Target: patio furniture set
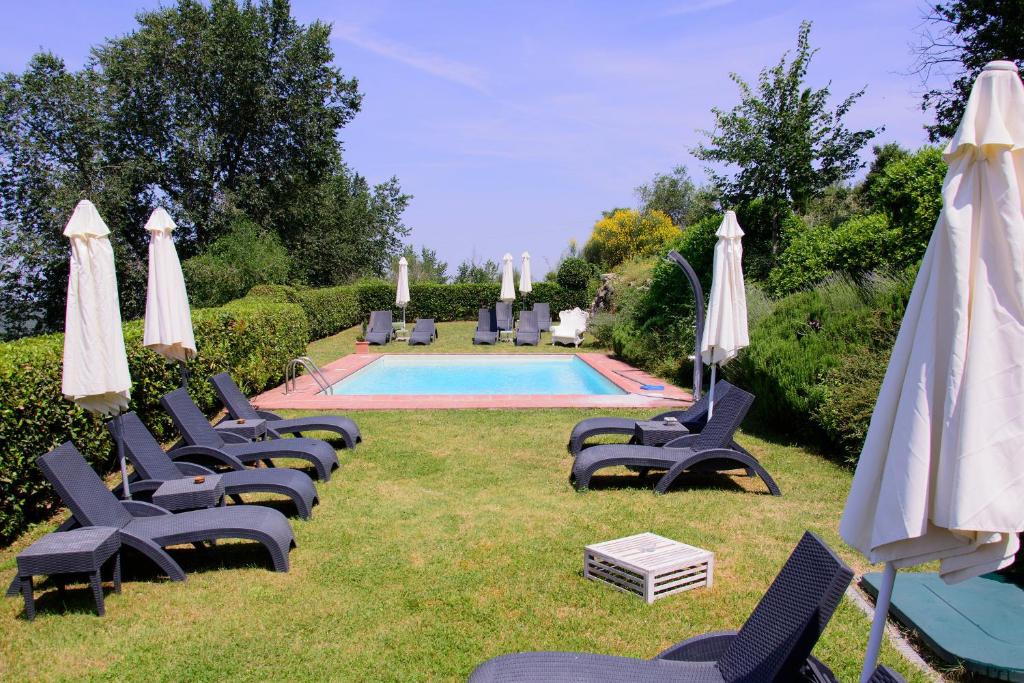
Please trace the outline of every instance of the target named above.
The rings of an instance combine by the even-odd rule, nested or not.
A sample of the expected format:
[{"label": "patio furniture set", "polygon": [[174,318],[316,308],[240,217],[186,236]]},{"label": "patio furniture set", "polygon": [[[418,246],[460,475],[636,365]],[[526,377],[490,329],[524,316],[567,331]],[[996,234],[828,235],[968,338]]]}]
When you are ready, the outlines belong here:
[{"label": "patio furniture set", "polygon": [[577,347],[582,343],[588,314],[578,308],[561,312],[559,324],[552,326],[549,303],[534,303],[532,310],[521,310],[517,326],[510,303],[498,302],[494,308],[480,308],[478,314],[478,324],[474,334],[473,343],[489,345],[504,341],[513,342],[517,345],[539,345],[542,332],[551,332],[551,344],[572,344]]},{"label": "patio furniture set", "polygon": [[439,335],[434,320],[425,318],[417,319],[411,332],[406,329],[404,322],[394,323],[392,316],[392,311],[372,311],[365,334],[366,340],[372,345],[385,345],[392,341],[405,341],[410,345],[430,345]]},{"label": "patio furniture set", "polygon": [[[68,575],[88,575],[98,614],[104,614],[102,573],[109,570],[118,593],[121,586],[120,548],[129,547],[147,557],[174,581],[186,580],[185,571],[164,548],[182,544],[202,545],[233,537],[262,543],[275,571],[287,571],[295,537],[285,516],[275,509],[243,503],[242,493],[271,493],[288,496],[300,518],[309,518],[318,498],[313,480],[300,470],[274,467],[275,458],[300,458],[309,462],[320,481],[327,481],[339,464],[332,445],[300,436],[306,430],[330,430],[352,449],[362,439],[357,426],[347,417],[331,415],[289,419],[255,409],[226,372],[210,379],[228,414],[218,425],[211,425],[183,387],[161,398],[183,440],[167,453],[133,411],[118,417],[110,427],[121,434],[134,472],[129,481],[135,499],[119,500],[120,486],[111,491],[70,442],[40,457],[37,463],[73,514],[62,526],[18,555],[18,572],[7,594],[24,596],[26,619],[34,619],[33,576],[49,575],[62,592]],[[807,532],[741,631],[706,634],[681,642],[649,660],[573,653],[524,653],[501,656],[483,663],[471,674],[470,682],[626,680],[649,681],[835,681],[833,674],[810,653],[854,574],[817,536]],[[733,436],[755,397],[723,380],[718,383],[712,417],[707,397],[684,410],[670,411],[642,421],[593,417],[574,426],[568,447],[575,457],[570,480],[577,489],[587,489],[595,470],[623,464],[644,476],[652,470],[665,470],[654,489],[662,493],[683,471],[708,470],[719,472],[739,469],[760,477],[773,495],[779,495],[778,487],[757,460],[734,442]],[[713,553],[650,534],[587,546],[584,575],[652,600],[713,583]],[[613,434],[630,436],[628,444],[591,444],[588,439]],[[872,680],[881,683],[902,680],[893,672],[880,667]]]}]

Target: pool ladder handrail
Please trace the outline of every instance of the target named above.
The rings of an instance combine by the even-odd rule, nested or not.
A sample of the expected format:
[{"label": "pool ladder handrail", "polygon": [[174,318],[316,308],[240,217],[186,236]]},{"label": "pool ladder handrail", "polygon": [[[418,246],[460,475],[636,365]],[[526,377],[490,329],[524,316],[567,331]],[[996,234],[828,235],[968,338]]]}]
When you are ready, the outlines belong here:
[{"label": "pool ladder handrail", "polygon": [[289,361],[286,368],[285,394],[288,394],[295,390],[297,378],[297,371],[300,366],[305,369],[308,375],[310,375],[319,387],[321,391],[327,395],[333,395],[333,386],[327,380],[322,371],[309,356],[300,356]]}]

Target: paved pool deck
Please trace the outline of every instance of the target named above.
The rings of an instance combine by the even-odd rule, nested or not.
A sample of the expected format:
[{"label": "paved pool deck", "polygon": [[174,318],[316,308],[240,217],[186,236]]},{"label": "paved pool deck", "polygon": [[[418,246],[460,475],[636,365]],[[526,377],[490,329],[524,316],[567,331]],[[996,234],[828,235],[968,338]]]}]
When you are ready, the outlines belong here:
[{"label": "paved pool deck", "polygon": [[[497,409],[570,408],[638,408],[671,409],[686,406],[693,402],[691,394],[620,361],[601,353],[586,352],[575,355],[627,393],[616,395],[322,395],[313,379],[308,374],[298,378],[294,390],[286,395],[283,384],[252,399],[254,405],[263,410],[378,410],[469,409],[474,408]],[[322,370],[328,382],[334,384],[387,354],[383,353],[349,354],[324,366]],[[641,385],[664,385],[661,391],[641,390]]]}]

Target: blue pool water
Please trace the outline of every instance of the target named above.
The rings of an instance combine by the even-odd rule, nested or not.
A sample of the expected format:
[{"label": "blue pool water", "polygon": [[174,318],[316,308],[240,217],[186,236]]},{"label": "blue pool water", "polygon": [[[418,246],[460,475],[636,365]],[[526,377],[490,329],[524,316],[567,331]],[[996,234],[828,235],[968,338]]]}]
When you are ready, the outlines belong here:
[{"label": "blue pool water", "polygon": [[620,395],[626,393],[583,361],[572,356],[434,355],[385,355],[334,385],[334,395]]}]

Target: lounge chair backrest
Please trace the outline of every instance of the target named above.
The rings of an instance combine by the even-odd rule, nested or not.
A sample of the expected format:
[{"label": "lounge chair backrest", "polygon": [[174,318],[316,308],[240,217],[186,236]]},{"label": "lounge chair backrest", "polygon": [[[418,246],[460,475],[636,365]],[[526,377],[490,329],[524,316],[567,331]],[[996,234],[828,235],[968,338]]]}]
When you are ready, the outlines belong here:
[{"label": "lounge chair backrest", "polygon": [[703,450],[728,447],[733,440],[733,436],[745,417],[754,400],[753,395],[737,387],[732,387],[721,397],[716,393],[714,406],[711,417],[690,446],[695,450]]},{"label": "lounge chair backrest", "polygon": [[190,445],[201,445],[222,448],[225,444],[220,434],[216,431],[193,401],[185,388],[179,388],[161,397],[161,404],[170,415],[182,437]]},{"label": "lounge chair backrest", "polygon": [[108,423],[108,427],[115,438],[120,430],[123,440],[126,454],[139,474],[145,479],[164,481],[181,478],[182,475],[173,462],[164,452],[160,445],[142,422],[136,413],[129,411]]},{"label": "lounge chair backrest", "polygon": [[434,333],[436,327],[434,319],[422,319],[417,319],[413,330],[420,330],[424,332]]},{"label": "lounge chair backrest", "polygon": [[386,311],[375,311],[371,312],[368,331],[381,332],[392,332],[392,314],[390,310]]},{"label": "lounge chair backrest", "polygon": [[76,519],[84,526],[107,526],[121,528],[133,520],[132,516],[120,503],[72,443],[67,442],[37,459],[37,463],[62,500],[71,510]]},{"label": "lounge chair backrest", "polygon": [[[653,419],[660,419],[665,415],[676,415],[680,422],[689,427],[696,427],[691,431],[699,431],[706,424],[710,392],[704,392],[699,399],[683,412],[683,416],[679,417],[678,411],[667,411],[654,417]],[[716,404],[734,386],[725,380],[718,380],[715,385],[715,392]]]},{"label": "lounge chair backrest", "polygon": [[799,669],[807,659],[852,579],[853,573],[833,551],[812,533],[807,531],[746,622],[718,660],[718,669],[727,682],[783,681],[800,680]]},{"label": "lounge chair backrest", "polygon": [[496,322],[496,314],[494,309],[484,308],[480,308],[478,314],[478,324],[477,331],[484,332],[493,332],[497,329]]},{"label": "lounge chair backrest", "polygon": [[219,397],[232,416],[237,419],[258,419],[259,415],[247,398],[228,373],[224,372],[211,376],[210,381]]},{"label": "lounge chair backrest", "polygon": [[533,311],[537,316],[538,322],[547,321],[545,322],[550,322],[550,307],[548,303],[539,302],[533,304]]},{"label": "lounge chair backrest", "polygon": [[501,330],[510,330],[513,326],[513,314],[511,304],[503,302],[497,302],[495,308],[497,323],[497,328]]},{"label": "lounge chair backrest", "polygon": [[536,311],[520,311],[519,328],[519,332],[538,332],[538,324]]}]

